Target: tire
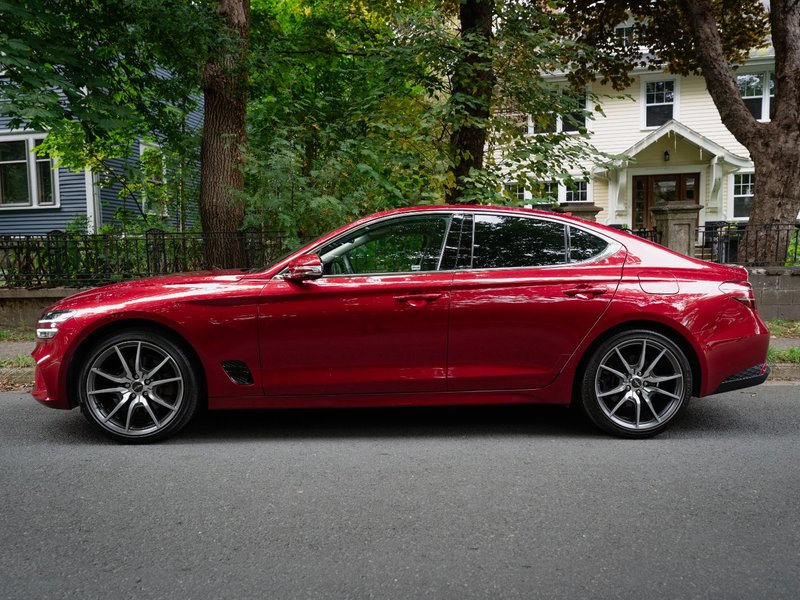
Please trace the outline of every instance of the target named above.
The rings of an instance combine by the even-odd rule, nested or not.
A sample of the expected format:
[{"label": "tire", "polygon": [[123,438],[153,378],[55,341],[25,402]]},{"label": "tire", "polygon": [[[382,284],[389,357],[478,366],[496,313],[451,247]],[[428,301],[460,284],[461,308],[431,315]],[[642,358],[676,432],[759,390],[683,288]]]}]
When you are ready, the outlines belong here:
[{"label": "tire", "polygon": [[109,336],[94,344],[81,364],[77,381],[77,395],[83,416],[103,433],[119,441],[130,443],[146,443],[164,439],[175,434],[189,422],[197,411],[200,390],[191,360],[181,345],[167,337],[149,330],[137,329],[123,331]]},{"label": "tire", "polygon": [[649,330],[634,330],[615,334],[594,351],[583,373],[580,402],[584,412],[595,425],[607,432],[620,437],[633,438],[651,437],[667,429],[678,417],[688,404],[693,384],[690,364],[680,347],[664,335]]}]

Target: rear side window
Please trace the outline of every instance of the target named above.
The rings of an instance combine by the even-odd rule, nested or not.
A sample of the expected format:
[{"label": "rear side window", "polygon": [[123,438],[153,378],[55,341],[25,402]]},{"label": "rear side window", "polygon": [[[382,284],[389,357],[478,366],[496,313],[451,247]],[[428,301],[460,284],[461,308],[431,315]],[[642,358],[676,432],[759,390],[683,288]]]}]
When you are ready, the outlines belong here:
[{"label": "rear side window", "polygon": [[609,246],[605,240],[583,230],[573,227],[569,227],[569,250],[570,262],[580,262],[588,260],[602,253]]},{"label": "rear side window", "polygon": [[566,225],[544,220],[507,215],[490,215],[476,214],[474,218],[474,232],[472,265],[473,269],[528,267],[561,264],[566,263]]}]

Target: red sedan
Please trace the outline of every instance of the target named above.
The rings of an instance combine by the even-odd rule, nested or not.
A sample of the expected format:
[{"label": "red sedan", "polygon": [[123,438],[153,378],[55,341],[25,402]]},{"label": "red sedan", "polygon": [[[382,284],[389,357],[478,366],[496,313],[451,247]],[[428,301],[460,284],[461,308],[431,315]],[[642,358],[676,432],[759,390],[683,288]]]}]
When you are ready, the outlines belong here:
[{"label": "red sedan", "polygon": [[329,234],[264,270],[187,274],[109,285],[63,299],[44,313],[37,328],[35,399],[50,407],[68,409],[78,406],[93,425],[118,440],[142,442],[170,437],[188,423],[202,403],[212,409],[290,407],[330,407],[515,403],[577,404],[599,428],[616,435],[639,438],[655,435],[671,425],[691,398],[756,385],[767,379],[768,331],[757,314],[746,269],[694,260],[615,229],[566,216],[515,208],[438,206],[397,210],[370,216]]}]

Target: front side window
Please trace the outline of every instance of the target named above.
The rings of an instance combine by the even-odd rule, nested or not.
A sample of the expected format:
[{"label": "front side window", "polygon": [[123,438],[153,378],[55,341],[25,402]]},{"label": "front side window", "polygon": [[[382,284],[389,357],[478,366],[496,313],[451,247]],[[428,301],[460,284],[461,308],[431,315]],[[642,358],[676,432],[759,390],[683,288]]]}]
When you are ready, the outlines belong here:
[{"label": "front side window", "polygon": [[419,217],[405,217],[363,227],[348,235],[324,246],[318,252],[323,263],[323,270],[326,275],[373,274],[436,271],[440,268],[440,260],[451,217],[447,214]]},{"label": "front side window", "polygon": [[646,127],[657,127],[663,125],[673,118],[674,113],[675,95],[675,80],[663,80],[646,82],[645,87],[645,123]]},{"label": "front side window", "polygon": [[565,225],[538,219],[504,215],[489,215],[477,214],[474,218],[472,269],[531,267],[566,263],[566,254]]},{"label": "front side window", "polygon": [[0,207],[6,208],[40,206],[54,206],[56,202],[56,194],[55,173],[51,159],[47,156],[38,156],[33,150],[41,143],[41,139],[27,138],[14,140],[0,141]]},{"label": "front side window", "polygon": [[755,175],[751,173],[749,174],[738,174],[734,175],[733,203],[733,214],[734,218],[749,218],[752,209],[755,190]]}]

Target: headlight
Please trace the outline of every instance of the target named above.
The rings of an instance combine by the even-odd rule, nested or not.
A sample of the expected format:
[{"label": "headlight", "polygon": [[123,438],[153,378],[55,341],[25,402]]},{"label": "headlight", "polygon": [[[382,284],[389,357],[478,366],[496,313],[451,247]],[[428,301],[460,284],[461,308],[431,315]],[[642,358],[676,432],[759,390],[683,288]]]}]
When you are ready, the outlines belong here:
[{"label": "headlight", "polygon": [[55,310],[44,313],[38,322],[36,333],[37,339],[52,339],[57,333],[59,324],[67,320],[73,316],[75,311],[71,310]]}]

